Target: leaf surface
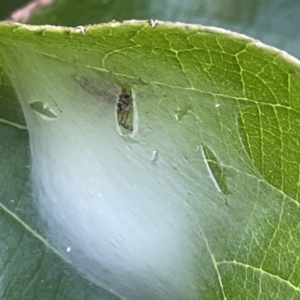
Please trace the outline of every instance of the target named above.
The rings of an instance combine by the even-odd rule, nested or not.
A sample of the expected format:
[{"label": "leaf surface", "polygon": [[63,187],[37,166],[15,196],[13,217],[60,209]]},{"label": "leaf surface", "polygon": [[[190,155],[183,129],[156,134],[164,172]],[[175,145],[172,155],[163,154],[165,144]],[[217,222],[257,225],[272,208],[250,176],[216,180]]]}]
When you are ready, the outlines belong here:
[{"label": "leaf surface", "polygon": [[207,26],[215,26],[242,33],[268,44],[286,51],[294,56],[299,58],[299,47],[298,12],[300,8],[300,2],[291,1],[282,6],[282,1],[278,0],[270,0],[266,2],[253,1],[249,0],[231,1],[224,2],[223,0],[208,1],[200,0],[188,0],[184,1],[174,0],[166,0],[158,2],[154,0],[150,0],[146,2],[142,2],[138,0],[125,0],[121,2],[117,0],[102,1],[94,0],[87,0],[83,2],[79,0],[56,0],[52,5],[37,9],[28,22],[29,24],[42,25],[47,24],[65,26],[74,26],[107,22],[114,20],[118,21],[129,20],[140,20],[149,19],[200,24]]},{"label": "leaf surface", "polygon": [[[30,258],[36,260],[35,266],[22,281],[22,292],[29,300],[41,277],[54,281],[52,292],[59,299],[98,299],[103,292],[98,286],[129,299],[252,299],[299,299],[299,221],[299,82],[299,62],[282,53],[248,38],[217,29],[177,24],[159,23],[155,27],[144,21],[106,24],[78,29],[1,24],[0,60],[2,69],[1,94],[1,166],[0,197],[2,208],[2,231],[14,245],[2,245],[8,254],[3,258],[3,271],[8,263],[13,266],[1,292],[4,300],[21,284],[14,279],[19,262],[12,263],[14,257],[20,259],[19,249],[27,253],[29,248],[39,249]],[[118,125],[116,109],[123,86],[132,89],[133,102],[127,122],[133,125],[133,133]],[[29,130],[32,162],[29,158],[27,131],[21,128],[24,124],[16,99],[21,103]],[[65,286],[78,289],[87,295],[75,293],[62,297]],[[29,179],[29,164],[33,178],[33,191]],[[6,227],[15,230],[8,234]],[[107,292],[102,299],[109,299]]]}]

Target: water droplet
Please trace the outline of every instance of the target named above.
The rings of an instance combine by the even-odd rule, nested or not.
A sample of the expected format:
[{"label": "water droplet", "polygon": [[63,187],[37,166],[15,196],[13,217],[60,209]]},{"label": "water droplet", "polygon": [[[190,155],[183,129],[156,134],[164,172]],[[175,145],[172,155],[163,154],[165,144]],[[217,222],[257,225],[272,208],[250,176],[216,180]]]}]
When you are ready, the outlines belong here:
[{"label": "water droplet", "polygon": [[212,179],[214,185],[218,191],[224,193],[222,194],[228,195],[229,191],[226,182],[227,177],[226,170],[223,166],[221,166],[216,156],[212,150],[208,147],[203,145],[202,148],[202,155],[211,179]]},{"label": "water droplet", "polygon": [[173,170],[178,171],[179,171],[179,169],[177,165],[173,165],[171,166]]},{"label": "water droplet", "polygon": [[180,121],[188,114],[190,110],[190,106],[186,106],[182,108],[178,108],[176,111],[174,116],[175,116],[176,121]]},{"label": "water droplet", "polygon": [[58,117],[55,111],[46,104],[43,102],[39,101],[35,101],[35,102],[30,103],[30,108],[40,115],[40,117],[47,121],[50,120],[54,120]]},{"label": "water droplet", "polygon": [[66,252],[70,252],[71,251],[71,247],[67,247]]},{"label": "water droplet", "polygon": [[158,150],[154,150],[152,153],[152,157],[151,160],[153,164],[157,164],[158,162],[159,157],[159,153]]},{"label": "water droplet", "polygon": [[216,106],[215,107],[217,108],[221,105],[218,103],[214,105]]},{"label": "water droplet", "polygon": [[184,203],[189,206],[191,206],[190,201],[189,200],[185,200]]}]

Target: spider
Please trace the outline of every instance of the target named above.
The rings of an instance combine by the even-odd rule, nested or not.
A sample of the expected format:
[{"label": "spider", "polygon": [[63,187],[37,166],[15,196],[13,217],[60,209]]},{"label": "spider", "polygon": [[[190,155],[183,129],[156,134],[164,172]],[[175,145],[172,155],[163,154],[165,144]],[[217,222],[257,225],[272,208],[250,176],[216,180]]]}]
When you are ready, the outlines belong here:
[{"label": "spider", "polygon": [[133,126],[126,123],[131,109],[133,100],[132,95],[132,93],[130,89],[123,87],[122,88],[121,93],[118,100],[117,105],[117,118],[119,125],[128,130],[133,131]]}]

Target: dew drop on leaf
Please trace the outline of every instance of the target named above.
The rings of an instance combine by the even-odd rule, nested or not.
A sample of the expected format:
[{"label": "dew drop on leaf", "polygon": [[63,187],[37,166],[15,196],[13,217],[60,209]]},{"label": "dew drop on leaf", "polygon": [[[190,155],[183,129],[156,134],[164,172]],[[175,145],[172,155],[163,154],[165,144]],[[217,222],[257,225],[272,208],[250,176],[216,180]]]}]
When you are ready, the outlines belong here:
[{"label": "dew drop on leaf", "polygon": [[158,162],[159,157],[159,153],[158,150],[154,150],[152,153],[152,156],[151,161],[153,164],[157,164]]},{"label": "dew drop on leaf", "polygon": [[41,101],[30,102],[30,108],[38,114],[42,119],[47,120],[54,120],[58,117],[56,113],[53,109],[49,107],[49,105]]},{"label": "dew drop on leaf", "polygon": [[226,169],[222,166],[220,164],[216,156],[210,148],[206,146],[203,146],[202,150],[202,154],[207,167],[207,169],[214,184],[214,185],[218,191],[223,193],[224,194],[228,196],[229,192],[226,181]]}]

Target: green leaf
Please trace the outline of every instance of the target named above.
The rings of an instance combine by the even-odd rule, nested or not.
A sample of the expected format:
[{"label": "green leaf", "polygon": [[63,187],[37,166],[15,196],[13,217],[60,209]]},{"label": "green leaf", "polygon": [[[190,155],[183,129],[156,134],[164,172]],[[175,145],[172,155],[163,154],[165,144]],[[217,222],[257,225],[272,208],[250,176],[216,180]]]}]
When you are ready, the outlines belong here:
[{"label": "green leaf", "polygon": [[214,0],[216,1],[192,0],[166,0],[162,1],[148,0],[147,2],[138,0],[125,0],[121,1],[115,0],[87,0],[83,1],[79,0],[55,0],[51,6],[38,8],[33,14],[28,23],[38,25],[49,24],[63,26],[73,26],[102,23],[114,20],[119,21],[135,19],[135,20],[154,19],[168,21],[201,24],[207,26],[216,26],[248,35],[263,42],[286,51],[299,58],[300,49],[298,24],[300,5],[300,1],[291,1],[282,5],[282,0],[270,0],[267,2],[260,2],[248,0],[232,1]]},{"label": "green leaf", "polygon": [[[285,54],[246,37],[213,28],[170,23],[126,22],[78,28],[37,27],[2,23],[0,27],[1,99],[0,131],[1,163],[0,200],[2,209],[1,230],[9,243],[0,247],[8,252],[1,269],[6,282],[0,291],[4,300],[12,292],[27,299],[54,299],[50,293],[60,299],[108,299],[109,292],[127,299],[300,299],[299,253],[299,133],[299,62]],[[22,253],[27,253],[26,263],[32,267],[23,277],[18,272]],[[24,125],[16,99],[21,103],[30,137],[30,144]],[[41,277],[48,278],[47,289],[38,284]],[[77,289],[71,294],[63,295],[66,289]],[[29,160],[28,142],[32,152]],[[43,296],[32,294],[38,290]],[[23,280],[16,280],[17,273]],[[28,252],[34,247],[35,253]]]}]

